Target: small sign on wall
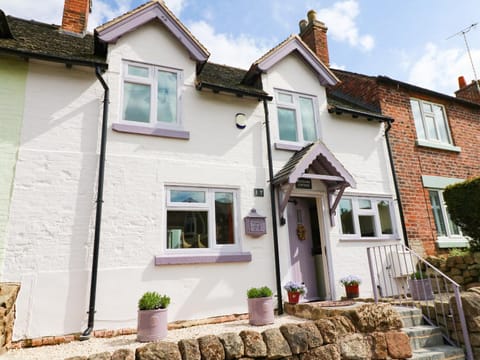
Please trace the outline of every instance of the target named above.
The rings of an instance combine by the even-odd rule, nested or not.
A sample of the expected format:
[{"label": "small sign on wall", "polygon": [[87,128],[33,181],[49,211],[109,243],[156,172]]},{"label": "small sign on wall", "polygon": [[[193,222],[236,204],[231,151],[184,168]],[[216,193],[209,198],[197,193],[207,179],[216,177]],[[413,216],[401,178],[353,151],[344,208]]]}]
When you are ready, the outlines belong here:
[{"label": "small sign on wall", "polygon": [[244,219],[245,227],[245,231],[246,235],[257,237],[261,236],[266,234],[266,217],[258,214],[255,209],[252,209],[248,215]]},{"label": "small sign on wall", "polygon": [[301,189],[312,189],[312,183],[311,179],[303,178],[299,178],[296,183],[296,188]]}]

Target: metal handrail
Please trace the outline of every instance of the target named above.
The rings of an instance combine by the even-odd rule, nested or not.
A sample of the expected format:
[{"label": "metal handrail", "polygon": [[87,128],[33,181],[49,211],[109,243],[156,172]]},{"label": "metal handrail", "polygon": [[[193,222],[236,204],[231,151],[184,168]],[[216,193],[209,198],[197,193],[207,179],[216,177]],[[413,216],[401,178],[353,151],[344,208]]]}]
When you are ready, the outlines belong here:
[{"label": "metal handrail", "polygon": [[[460,285],[406,246],[402,244],[396,245],[386,245],[367,248],[368,261],[373,292],[375,303],[386,301],[396,305],[400,305],[420,307],[425,321],[429,324],[439,327],[445,340],[452,345],[464,348],[467,360],[474,360],[473,354],[460,294]],[[412,277],[416,274],[417,281]],[[457,321],[461,324],[459,329]]]}]

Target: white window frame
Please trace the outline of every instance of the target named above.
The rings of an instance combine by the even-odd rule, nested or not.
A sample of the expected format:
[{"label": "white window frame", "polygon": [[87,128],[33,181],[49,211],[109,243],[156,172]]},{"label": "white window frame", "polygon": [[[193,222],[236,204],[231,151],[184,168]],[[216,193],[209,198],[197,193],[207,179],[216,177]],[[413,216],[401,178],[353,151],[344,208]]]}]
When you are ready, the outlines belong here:
[{"label": "white window frame", "polygon": [[[460,247],[464,247],[468,246],[468,241],[462,233],[460,226],[459,229],[459,234],[454,234],[450,226],[448,211],[446,204],[443,197],[443,189],[433,188],[427,188],[429,197],[430,205],[432,209],[432,213],[433,221],[435,226],[437,239],[437,243],[440,248]],[[432,202],[431,204],[430,192],[436,192],[439,197],[440,207],[442,218],[445,228],[446,235],[439,235],[437,224],[435,220],[435,215]]]},{"label": "white window frame", "polygon": [[[314,122],[316,139],[320,139],[319,123],[318,96],[308,94],[279,89],[275,89],[276,108],[277,126],[277,138],[279,144],[290,145],[299,145],[303,146],[312,142],[313,141],[303,139],[303,125],[301,116],[299,98],[307,98],[312,100],[314,115]],[[280,138],[280,125],[278,115],[278,109],[281,108],[294,110],[296,119],[297,131],[297,141],[284,140]],[[280,101],[279,96],[281,94],[292,96],[293,100],[293,104]]]},{"label": "white window frame", "polygon": [[[355,234],[345,234],[343,233],[340,209],[340,203],[338,207],[337,213],[340,235],[342,240],[383,240],[398,239],[398,234],[393,199],[389,197],[363,196],[355,196],[348,195],[344,196],[343,195],[341,200],[350,200],[352,205],[353,222]],[[381,227],[380,216],[378,212],[378,203],[384,201],[388,202],[390,218],[392,226],[392,234],[381,234]],[[375,236],[361,236],[359,217],[362,215],[373,216],[375,231]],[[359,200],[366,200],[370,201],[372,205],[372,209],[360,209],[359,204]]]},{"label": "white window frame", "polygon": [[[192,254],[210,252],[220,253],[223,252],[236,252],[240,251],[241,247],[239,232],[238,207],[238,189],[232,188],[210,187],[196,187],[174,186],[167,186],[166,191],[165,226],[163,247],[165,254],[175,254],[184,253]],[[208,212],[208,247],[204,248],[194,248],[188,249],[184,248],[176,249],[169,249],[167,246],[168,237],[167,220],[169,210],[178,211],[188,211],[195,210]],[[216,244],[215,217],[215,192],[225,192],[232,193],[233,197],[233,227],[234,244]],[[204,191],[206,196],[206,203],[189,203],[171,202],[170,190],[191,191]]]},{"label": "white window frame", "polygon": [[[179,69],[150,64],[124,60],[122,66],[122,71],[121,84],[122,94],[120,103],[119,116],[121,123],[143,127],[170,129],[182,129],[181,102],[181,96],[180,92],[181,84],[183,84],[183,71]],[[131,83],[136,84],[149,85],[151,90],[150,97],[150,115],[148,123],[123,119],[123,109],[125,98],[125,83]],[[157,93],[158,89],[157,82],[158,71],[161,71],[176,74],[177,81],[176,98],[176,122],[168,123],[157,121]],[[130,65],[148,69],[149,73],[148,78],[140,77],[128,74],[128,66]]]},{"label": "white window frame", "polygon": [[[432,102],[412,97],[410,100],[412,115],[415,125],[417,137],[417,144],[423,146],[442,147],[443,146],[458,151],[459,149],[454,146],[445,108],[442,104]],[[435,130],[438,138],[431,138],[428,132],[426,121],[426,116],[432,117],[434,120]],[[424,105],[436,106],[440,107],[443,118],[439,119],[435,115],[435,113],[426,111]],[[440,136],[439,125],[439,121],[443,122],[446,131],[447,141],[442,140]],[[419,106],[421,119],[417,119],[413,110],[413,102],[417,102]],[[418,129],[421,124],[422,129]],[[422,132],[424,136],[421,136]]]}]

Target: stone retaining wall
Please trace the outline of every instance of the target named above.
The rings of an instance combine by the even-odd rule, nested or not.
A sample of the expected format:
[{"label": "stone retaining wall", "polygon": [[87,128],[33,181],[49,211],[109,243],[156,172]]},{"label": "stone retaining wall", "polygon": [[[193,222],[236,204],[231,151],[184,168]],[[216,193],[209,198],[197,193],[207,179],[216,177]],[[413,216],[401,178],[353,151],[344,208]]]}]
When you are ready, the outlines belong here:
[{"label": "stone retaining wall", "polygon": [[0,354],[6,352],[11,344],[15,317],[15,302],[20,288],[20,284],[14,283],[0,283]]},{"label": "stone retaining wall", "polygon": [[479,286],[480,266],[480,252],[476,252],[460,256],[441,256],[439,257],[431,256],[425,259],[427,261],[436,267],[465,289],[474,286]]},{"label": "stone retaining wall", "polygon": [[83,357],[72,357],[66,360],[194,360],[265,359],[306,360],[377,359],[401,359],[410,358],[412,354],[408,336],[400,330],[401,322],[397,315],[380,321],[389,305],[376,305],[368,304],[342,315],[336,315],[298,324],[287,324],[260,332],[253,330],[246,330],[239,333],[225,333],[217,336],[209,335],[194,339],[187,339],[177,342],[157,342],[148,344],[133,350],[125,349],[117,350],[113,354],[104,353]]}]

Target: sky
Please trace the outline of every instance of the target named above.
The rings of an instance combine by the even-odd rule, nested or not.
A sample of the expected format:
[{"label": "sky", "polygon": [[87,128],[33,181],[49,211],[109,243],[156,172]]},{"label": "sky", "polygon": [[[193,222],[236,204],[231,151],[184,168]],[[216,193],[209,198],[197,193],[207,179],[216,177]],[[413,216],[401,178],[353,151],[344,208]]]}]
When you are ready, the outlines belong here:
[{"label": "sky", "polygon": [[[247,69],[258,58],[292,34],[297,34],[299,30],[298,24],[312,8],[317,12],[317,19],[325,23],[328,28],[328,41],[331,67],[373,76],[381,75],[453,96],[458,87],[458,77],[463,75],[468,83],[480,77],[480,24],[471,28],[472,24],[480,23],[480,0],[297,0],[165,0],[166,4],[211,54],[209,61]],[[45,22],[51,24],[61,24],[64,0],[0,0],[0,8],[8,15]],[[89,18],[89,29],[93,30],[97,26],[146,2],[146,0],[92,0],[92,12]]]}]

